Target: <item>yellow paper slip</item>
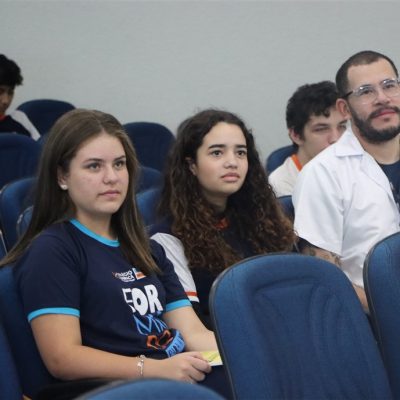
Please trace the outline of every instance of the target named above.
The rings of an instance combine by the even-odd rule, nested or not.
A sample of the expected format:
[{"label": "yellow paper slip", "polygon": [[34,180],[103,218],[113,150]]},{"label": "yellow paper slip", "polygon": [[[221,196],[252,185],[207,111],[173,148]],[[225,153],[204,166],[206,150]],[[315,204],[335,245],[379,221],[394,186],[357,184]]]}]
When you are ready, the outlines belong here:
[{"label": "yellow paper slip", "polygon": [[208,361],[211,366],[218,366],[223,364],[222,361],[222,360],[218,351],[202,351],[201,353],[204,358]]}]

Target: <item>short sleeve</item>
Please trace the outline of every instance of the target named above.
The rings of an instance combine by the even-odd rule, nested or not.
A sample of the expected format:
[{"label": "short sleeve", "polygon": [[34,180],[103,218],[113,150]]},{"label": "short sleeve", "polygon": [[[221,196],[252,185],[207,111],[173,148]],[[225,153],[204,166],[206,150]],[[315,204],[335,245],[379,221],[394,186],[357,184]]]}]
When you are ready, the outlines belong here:
[{"label": "short sleeve", "polygon": [[195,282],[191,272],[189,268],[188,261],[184,253],[184,248],[181,241],[173,235],[166,233],[157,233],[152,236],[152,239],[158,242],[163,248],[167,257],[171,262],[188,298],[193,302],[199,302],[199,300]]},{"label": "short sleeve", "polygon": [[172,263],[168,259],[162,246],[153,240],[151,240],[151,248],[153,257],[155,260],[162,273],[158,277],[162,284],[166,293],[166,311],[171,311],[174,309],[187,306],[192,306],[174,270]]},{"label": "short sleeve", "polygon": [[82,263],[76,251],[66,237],[45,232],[34,241],[16,266],[15,273],[24,308],[29,320],[41,315],[50,313],[59,314],[65,314],[79,316],[81,271]]},{"label": "short sleeve", "polygon": [[292,195],[294,186],[296,182],[298,174],[296,167],[289,156],[285,161],[285,162],[272,172],[268,175],[268,181],[274,191],[276,196],[279,197],[288,195]]}]

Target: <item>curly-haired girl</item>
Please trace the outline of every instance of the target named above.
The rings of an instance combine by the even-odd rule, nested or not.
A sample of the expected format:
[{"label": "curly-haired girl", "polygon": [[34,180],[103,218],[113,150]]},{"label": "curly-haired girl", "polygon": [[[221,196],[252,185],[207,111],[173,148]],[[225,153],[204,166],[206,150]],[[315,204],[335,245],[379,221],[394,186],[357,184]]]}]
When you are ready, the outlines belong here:
[{"label": "curly-haired girl", "polygon": [[163,246],[176,271],[189,298],[193,302],[198,313],[205,323],[208,324],[208,297],[211,286],[217,275],[232,264],[247,257],[264,253],[290,250],[296,241],[291,223],[286,217],[267,180],[266,173],[259,157],[252,134],[239,117],[229,112],[213,109],[207,109],[182,122],[178,129],[177,139],[170,153],[159,209],[161,215],[167,218],[168,224],[160,224],[152,229],[153,238]]}]

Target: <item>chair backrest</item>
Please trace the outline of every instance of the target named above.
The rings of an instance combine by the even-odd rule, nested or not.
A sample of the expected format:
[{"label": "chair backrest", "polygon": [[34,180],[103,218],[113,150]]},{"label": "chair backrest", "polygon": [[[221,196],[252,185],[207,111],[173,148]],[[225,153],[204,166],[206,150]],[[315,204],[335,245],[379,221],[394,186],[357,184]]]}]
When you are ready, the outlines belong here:
[{"label": "chair backrest", "polygon": [[11,265],[0,268],[0,314],[3,326],[8,339],[13,357],[15,361],[19,378],[22,388],[24,394],[30,398],[34,398],[37,392],[44,386],[56,381],[49,373],[43,363],[35,343],[31,329],[24,312],[15,281]]},{"label": "chair backrest", "polygon": [[18,179],[35,175],[40,155],[41,148],[39,144],[31,138],[26,136],[15,134],[0,134],[0,190],[5,184]]},{"label": "chair backrest", "polygon": [[288,195],[284,196],[278,197],[278,199],[283,208],[284,211],[287,217],[289,217],[293,222],[294,220],[295,212],[294,207],[292,201],[292,197],[291,195]]},{"label": "chair backrest", "polygon": [[29,225],[32,215],[33,210],[33,206],[29,206],[24,210],[23,211],[18,218],[17,223],[17,229],[16,227],[18,239],[26,231]]},{"label": "chair backrest", "polygon": [[212,390],[204,386],[198,384],[194,385],[189,383],[171,380],[157,379],[146,379],[142,380],[117,381],[108,385],[103,386],[87,393],[77,398],[76,400],[119,400],[123,399],[158,400],[172,399],[177,400],[185,400],[189,399],[198,400],[223,400],[221,396]]},{"label": "chair backrest", "polygon": [[288,145],[277,149],[270,153],[268,157],[266,159],[266,163],[265,167],[267,172],[270,173],[274,170],[281,165],[282,165],[286,158],[292,155],[295,151],[294,147],[292,145]]},{"label": "chair backrest", "polygon": [[388,375],[394,398],[400,398],[400,348],[399,344],[400,328],[400,233],[395,233],[377,243],[370,251],[366,258],[363,271],[364,279],[364,284],[369,306],[371,323],[373,327]]},{"label": "chair backrest", "polygon": [[36,178],[24,178],[10,183],[4,186],[0,192],[0,225],[3,232],[5,244],[8,250],[15,244],[18,238],[17,229],[17,222],[19,217],[24,210],[33,203],[33,193],[36,181]]},{"label": "chair backrest", "polygon": [[161,124],[150,122],[132,122],[124,124],[124,127],[132,142],[135,148],[140,164],[162,171],[163,171],[168,153],[175,140],[174,136],[170,130]]},{"label": "chair backrest", "polygon": [[6,255],[7,251],[4,240],[3,234],[1,230],[0,231],[0,260]]},{"label": "chair backrest", "polygon": [[156,188],[151,188],[145,191],[140,192],[136,194],[137,206],[146,226],[148,227],[155,223],[157,219],[157,208],[158,202],[160,198],[161,189],[158,187],[154,187]]},{"label": "chair backrest", "polygon": [[136,193],[144,191],[154,187],[160,186],[162,183],[162,178],[163,180],[162,174],[159,170],[149,167],[141,166],[138,180],[136,189]]},{"label": "chair backrest", "polygon": [[219,347],[234,395],[238,399],[364,399],[390,399],[391,395],[382,360],[367,319],[350,281],[339,268],[319,258],[291,253],[278,253],[258,256],[244,260],[223,272],[214,283],[210,296],[210,308]]},{"label": "chair backrest", "polygon": [[76,108],[74,105],[68,102],[54,99],[35,99],[23,103],[18,106],[18,110],[23,111],[37,129],[41,135],[45,135],[51,128],[57,119],[67,112]]},{"label": "chair backrest", "polygon": [[1,398],[9,400],[22,400],[22,391],[19,380],[14,359],[11,351],[7,336],[6,335],[2,323],[0,323],[0,392]]}]

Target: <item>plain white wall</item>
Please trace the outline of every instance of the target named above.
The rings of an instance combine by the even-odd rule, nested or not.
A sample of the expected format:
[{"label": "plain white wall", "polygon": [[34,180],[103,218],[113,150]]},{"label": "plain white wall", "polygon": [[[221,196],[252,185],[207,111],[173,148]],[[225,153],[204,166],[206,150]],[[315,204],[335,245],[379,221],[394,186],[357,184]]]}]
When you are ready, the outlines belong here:
[{"label": "plain white wall", "polygon": [[385,53],[400,66],[399,22],[400,2],[374,1],[149,1],[2,1],[0,3],[0,23],[1,51],[20,65],[24,78],[24,85],[17,89],[13,105],[35,98],[51,98],[68,100],[78,107],[94,108],[113,113],[122,123],[134,121],[156,121],[164,124],[173,131],[182,120],[197,110],[212,106],[223,108],[238,113],[253,130],[262,158],[278,147],[290,143],[286,133],[285,110],[287,100],[299,85],[334,78],[336,71],[345,59],[359,50],[371,49]]}]

